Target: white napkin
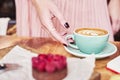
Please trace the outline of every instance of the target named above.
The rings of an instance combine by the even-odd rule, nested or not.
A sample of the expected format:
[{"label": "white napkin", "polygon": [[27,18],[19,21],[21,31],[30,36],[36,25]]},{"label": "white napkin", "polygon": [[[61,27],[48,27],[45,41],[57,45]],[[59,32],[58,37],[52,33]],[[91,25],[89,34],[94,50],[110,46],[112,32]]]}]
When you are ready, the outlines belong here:
[{"label": "white napkin", "polygon": [[68,75],[66,76],[67,77],[62,80],[89,80],[94,70],[95,64],[95,56],[94,55],[90,55],[90,56],[83,59],[77,58],[69,58],[67,59],[67,63]]},{"label": "white napkin", "polygon": [[38,56],[36,54],[22,48],[18,46],[16,46],[3,58],[0,62],[1,64],[2,62],[9,63],[16,63],[22,66],[22,67],[16,70],[8,71],[0,74],[0,80],[34,80],[32,76],[32,70],[31,66],[32,68],[31,64],[32,66],[31,62],[31,58],[34,56]]},{"label": "white napkin", "polygon": [[[20,68],[17,70],[5,72],[1,74],[0,75],[0,80],[34,80],[34,78],[32,76],[32,68],[31,59],[33,56],[37,56],[38,55],[27,50],[22,48],[19,46],[15,46],[0,62],[1,63],[16,63],[22,66],[22,68]],[[67,58],[68,74],[65,79],[62,80],[89,80],[90,77],[93,72],[93,71],[95,64],[95,57],[96,56],[92,55],[88,57],[83,59],[77,58]]]},{"label": "white napkin", "polygon": [[8,21],[9,23],[10,18],[6,17],[7,18],[0,18],[0,35],[6,35],[8,26]]}]

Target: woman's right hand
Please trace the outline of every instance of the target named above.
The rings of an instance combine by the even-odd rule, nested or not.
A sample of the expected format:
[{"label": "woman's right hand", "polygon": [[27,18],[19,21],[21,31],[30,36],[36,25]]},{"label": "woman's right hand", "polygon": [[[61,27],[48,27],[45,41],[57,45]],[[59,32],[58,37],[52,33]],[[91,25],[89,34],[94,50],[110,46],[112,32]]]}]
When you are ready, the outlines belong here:
[{"label": "woman's right hand", "polygon": [[[67,34],[67,28],[69,28],[69,25],[65,20],[59,11],[57,7],[52,1],[53,0],[32,0],[33,3],[38,13],[39,17],[39,18],[41,22],[44,27],[45,30],[53,36],[51,37],[55,37],[53,38],[61,42],[62,43],[67,45],[67,43],[64,39],[64,35]],[[63,31],[65,31],[61,34],[57,32],[55,28],[53,23],[52,22],[52,18],[55,17],[60,21],[60,22],[63,28]]]}]

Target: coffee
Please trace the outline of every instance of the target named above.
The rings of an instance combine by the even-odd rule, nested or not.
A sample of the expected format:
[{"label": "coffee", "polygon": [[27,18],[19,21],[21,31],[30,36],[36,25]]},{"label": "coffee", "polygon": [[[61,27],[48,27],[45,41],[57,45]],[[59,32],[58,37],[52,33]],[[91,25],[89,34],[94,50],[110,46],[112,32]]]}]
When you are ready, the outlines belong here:
[{"label": "coffee", "polygon": [[96,28],[80,28],[82,29],[78,29],[77,28],[76,33],[83,35],[92,36],[99,36],[107,34],[108,32],[104,30]]},{"label": "coffee", "polygon": [[76,48],[80,50],[80,52],[82,52],[88,54],[94,54],[92,53],[96,54],[101,52],[106,46],[108,41],[109,35],[109,34],[106,30],[98,28],[79,28],[74,31],[72,36],[70,36],[74,38],[73,39],[75,42],[76,46],[72,48]]}]

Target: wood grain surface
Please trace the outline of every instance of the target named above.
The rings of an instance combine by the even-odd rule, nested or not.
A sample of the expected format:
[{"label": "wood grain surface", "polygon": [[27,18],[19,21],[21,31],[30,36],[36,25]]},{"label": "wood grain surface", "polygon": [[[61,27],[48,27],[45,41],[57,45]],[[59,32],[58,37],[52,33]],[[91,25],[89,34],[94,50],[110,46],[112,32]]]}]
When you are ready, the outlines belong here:
[{"label": "wood grain surface", "polygon": [[[74,56],[68,53],[64,48],[62,44],[49,38],[34,38],[24,37],[8,36],[0,36],[0,59],[4,57],[15,45],[18,45],[24,48],[36,53],[37,54],[43,53],[47,54],[50,53],[63,55],[69,57],[76,57],[78,56]],[[111,60],[119,55],[120,55],[120,42],[110,42],[114,44],[115,44],[117,48],[117,52],[113,55],[105,58],[104,59],[100,59],[96,60],[96,66],[94,70],[95,70],[95,73],[96,71],[98,76],[96,77],[100,77],[101,74],[101,79],[102,80],[109,80],[112,76],[119,75],[117,74],[116,74],[106,69],[106,66],[107,62]],[[100,79],[90,79],[93,80],[100,80]],[[96,74],[92,75],[95,76]],[[100,72],[100,76],[99,74]]]}]

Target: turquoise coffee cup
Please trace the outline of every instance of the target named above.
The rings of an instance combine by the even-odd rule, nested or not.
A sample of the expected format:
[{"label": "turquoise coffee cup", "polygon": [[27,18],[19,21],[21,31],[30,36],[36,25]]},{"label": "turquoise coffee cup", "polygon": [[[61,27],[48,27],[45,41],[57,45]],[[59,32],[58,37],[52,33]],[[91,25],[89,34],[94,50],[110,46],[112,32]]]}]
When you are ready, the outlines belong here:
[{"label": "turquoise coffee cup", "polygon": [[[80,29],[76,29],[73,33],[73,35],[71,35],[71,38],[73,36],[73,38],[75,42],[77,48],[82,52],[88,54],[96,54],[101,52],[106,46],[108,42],[109,35],[107,31],[103,29],[97,28],[78,28]],[[74,46],[69,45],[72,47]]]}]

